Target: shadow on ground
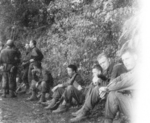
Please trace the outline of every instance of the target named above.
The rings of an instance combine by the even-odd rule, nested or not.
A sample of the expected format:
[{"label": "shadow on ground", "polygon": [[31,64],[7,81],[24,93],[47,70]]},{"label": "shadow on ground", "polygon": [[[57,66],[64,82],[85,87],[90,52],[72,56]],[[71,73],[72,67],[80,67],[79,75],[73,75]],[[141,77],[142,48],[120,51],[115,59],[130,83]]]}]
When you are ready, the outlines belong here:
[{"label": "shadow on ground", "polygon": [[[73,108],[71,109],[67,112],[59,114],[53,114],[49,111],[46,111],[43,107],[42,105],[37,104],[37,102],[36,101],[32,102],[28,102],[24,100],[27,98],[27,95],[23,95],[21,94],[16,97],[18,98],[1,98],[1,95],[0,98],[0,123],[69,123],[70,118],[72,118],[70,113],[77,110],[77,108]],[[101,117],[94,114],[93,117],[85,119],[79,123],[100,123],[102,118]]]}]

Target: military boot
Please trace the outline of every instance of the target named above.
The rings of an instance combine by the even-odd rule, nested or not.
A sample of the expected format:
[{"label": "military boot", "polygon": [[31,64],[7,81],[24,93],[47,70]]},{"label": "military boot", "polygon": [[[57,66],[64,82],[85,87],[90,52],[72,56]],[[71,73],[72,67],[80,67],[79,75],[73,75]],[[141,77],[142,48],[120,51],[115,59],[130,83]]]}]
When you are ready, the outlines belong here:
[{"label": "military boot", "polygon": [[44,106],[48,106],[52,100],[49,100],[45,102],[41,102],[42,105]]},{"label": "military boot", "polygon": [[57,109],[60,103],[61,102],[54,99],[52,99],[48,105],[48,106],[44,108],[47,110],[53,110]]},{"label": "military boot", "polygon": [[38,99],[36,95],[36,92],[34,91],[32,91],[32,93],[31,97],[30,97],[25,100],[30,101],[34,101]]},{"label": "military boot", "polygon": [[86,118],[87,118],[87,112],[83,110],[81,111],[80,112],[76,117],[71,119],[70,122],[78,122]]},{"label": "military boot", "polygon": [[81,111],[82,113],[83,105],[82,108],[81,108],[75,112],[71,113],[73,114],[71,115],[76,117]]},{"label": "military boot", "polygon": [[66,104],[64,105],[60,105],[58,109],[55,110],[51,113],[60,113],[68,111],[69,107],[70,109],[70,104]]}]

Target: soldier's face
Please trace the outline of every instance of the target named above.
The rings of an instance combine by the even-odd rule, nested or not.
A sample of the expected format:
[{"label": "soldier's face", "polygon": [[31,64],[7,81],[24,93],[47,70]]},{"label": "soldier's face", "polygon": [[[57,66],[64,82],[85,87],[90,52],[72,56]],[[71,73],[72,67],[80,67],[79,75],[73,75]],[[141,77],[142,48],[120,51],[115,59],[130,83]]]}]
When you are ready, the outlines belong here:
[{"label": "soldier's face", "polygon": [[101,66],[104,71],[108,69],[109,65],[109,59],[104,56],[102,56],[99,60],[98,58],[98,62],[100,66]]},{"label": "soldier's face", "polygon": [[34,42],[30,41],[29,45],[32,49],[34,47],[33,43]]},{"label": "soldier's face", "polygon": [[97,76],[101,74],[101,71],[95,68],[93,69],[92,70],[93,77]]},{"label": "soldier's face", "polygon": [[28,49],[29,49],[29,44],[25,44],[25,48]]},{"label": "soldier's face", "polygon": [[67,72],[70,77],[75,73],[71,68],[67,68]]},{"label": "soldier's face", "polygon": [[125,66],[128,71],[132,70],[135,66],[136,64],[136,56],[128,52],[125,52],[121,57],[123,62]]}]

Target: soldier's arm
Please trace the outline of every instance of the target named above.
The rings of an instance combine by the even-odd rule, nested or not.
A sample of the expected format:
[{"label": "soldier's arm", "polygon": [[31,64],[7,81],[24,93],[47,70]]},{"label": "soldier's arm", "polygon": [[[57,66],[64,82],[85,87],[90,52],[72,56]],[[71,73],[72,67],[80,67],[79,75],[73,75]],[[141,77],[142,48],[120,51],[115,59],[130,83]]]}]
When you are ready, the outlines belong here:
[{"label": "soldier's arm", "polygon": [[35,47],[32,51],[31,55],[31,59],[33,59],[35,61],[40,61],[41,60],[40,55],[39,51],[40,52],[41,51],[36,48]]},{"label": "soldier's arm", "polygon": [[111,81],[122,74],[122,73],[126,72],[125,69],[121,63],[117,64],[113,67],[113,69],[111,74],[110,81]]},{"label": "soldier's arm", "polygon": [[67,87],[68,85],[72,85],[78,75],[76,74],[74,75],[73,76],[73,77],[67,81],[67,82],[62,84],[62,87]]},{"label": "soldier's arm", "polygon": [[128,88],[132,88],[134,84],[134,82],[135,82],[133,77],[131,76],[122,75],[120,76],[115,79],[107,86],[109,91],[115,91],[122,90]]}]

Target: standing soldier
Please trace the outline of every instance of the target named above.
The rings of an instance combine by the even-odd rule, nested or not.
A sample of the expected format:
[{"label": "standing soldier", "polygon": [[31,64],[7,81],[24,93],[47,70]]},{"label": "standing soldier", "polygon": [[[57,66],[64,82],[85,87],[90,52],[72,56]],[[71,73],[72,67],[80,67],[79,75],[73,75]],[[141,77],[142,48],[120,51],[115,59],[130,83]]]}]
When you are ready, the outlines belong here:
[{"label": "standing soldier", "polygon": [[22,63],[23,69],[23,73],[21,79],[26,86],[26,89],[25,91],[26,93],[29,88],[28,75],[29,66],[30,62],[29,63],[30,55],[30,48],[28,43],[26,43],[25,46],[26,51],[25,56],[23,59]]},{"label": "standing soldier", "polygon": [[[2,85],[2,71],[3,67],[1,63],[0,64],[0,89]],[[1,52],[4,46],[1,41],[0,43],[0,52]]]},{"label": "standing soldier", "polygon": [[40,62],[40,64],[43,58],[43,55],[41,51],[36,47],[36,41],[35,40],[31,40],[29,44],[30,48],[31,48],[29,60],[30,62],[28,74],[28,81],[30,85],[32,78],[32,73],[31,72],[33,68],[33,62]]},{"label": "standing soldier", "polygon": [[9,91],[10,93],[10,97],[16,97],[15,93],[16,87],[16,80],[17,70],[17,66],[20,60],[20,54],[19,50],[15,47],[14,42],[12,40],[8,40],[6,43],[6,48],[5,48],[1,51],[0,60],[1,64],[2,62],[3,68],[3,81],[2,83],[3,93],[2,97],[6,97],[6,91]]}]

